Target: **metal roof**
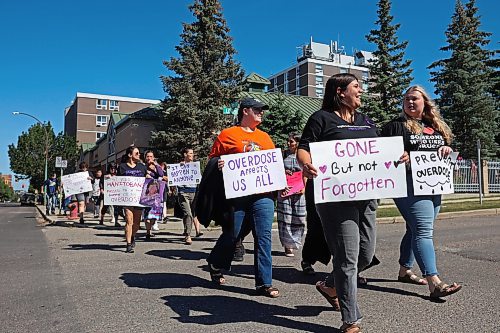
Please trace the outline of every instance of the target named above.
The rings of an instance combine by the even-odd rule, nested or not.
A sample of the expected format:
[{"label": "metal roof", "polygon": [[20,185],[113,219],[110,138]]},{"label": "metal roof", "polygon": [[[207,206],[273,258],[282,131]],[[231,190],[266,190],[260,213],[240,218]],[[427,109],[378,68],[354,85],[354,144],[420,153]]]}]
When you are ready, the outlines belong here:
[{"label": "metal roof", "polygon": [[[322,99],[320,98],[296,95],[292,95],[280,94],[285,97],[285,101],[289,107],[293,110],[297,110],[303,114],[305,121],[313,113],[320,110],[322,103]],[[241,97],[249,97],[256,98],[268,104],[275,104],[279,97],[280,93],[271,93],[249,92],[245,91],[241,93]]]}]

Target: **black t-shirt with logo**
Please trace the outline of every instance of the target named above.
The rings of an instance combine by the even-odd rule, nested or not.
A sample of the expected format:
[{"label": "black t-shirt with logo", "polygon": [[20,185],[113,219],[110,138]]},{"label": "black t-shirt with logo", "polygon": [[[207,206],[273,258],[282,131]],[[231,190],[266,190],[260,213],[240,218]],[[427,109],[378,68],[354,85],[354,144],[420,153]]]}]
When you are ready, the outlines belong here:
[{"label": "black t-shirt with logo", "polygon": [[310,116],[304,128],[298,148],[310,151],[309,146],[310,143],[326,141],[348,139],[371,138],[378,136],[378,130],[374,122],[368,117],[362,113],[356,112],[354,116],[354,120],[353,124],[348,123],[334,112],[319,110]]},{"label": "black t-shirt with logo", "polygon": [[142,163],[137,163],[135,167],[134,168],[130,167],[127,163],[121,163],[119,167],[118,174],[120,176],[146,177],[147,170],[146,166]]},{"label": "black t-shirt with logo", "polygon": [[385,137],[394,136],[402,136],[403,138],[405,151],[436,151],[440,147],[445,145],[445,141],[441,133],[436,130],[429,124],[424,121],[421,124],[423,127],[422,133],[411,133],[405,125],[405,119],[402,117],[398,117],[385,125],[382,129],[381,135]]}]

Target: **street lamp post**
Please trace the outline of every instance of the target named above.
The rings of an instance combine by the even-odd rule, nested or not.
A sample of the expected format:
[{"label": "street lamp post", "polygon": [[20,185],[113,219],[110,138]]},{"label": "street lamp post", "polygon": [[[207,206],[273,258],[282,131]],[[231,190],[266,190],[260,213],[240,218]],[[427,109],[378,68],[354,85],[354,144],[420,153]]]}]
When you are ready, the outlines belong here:
[{"label": "street lamp post", "polygon": [[[43,181],[45,182],[48,177],[48,133],[45,124],[36,117],[30,114],[22,112],[15,111],[11,113],[14,115],[24,115],[30,117],[34,119],[43,127],[45,134],[45,160],[44,177]],[[44,204],[45,206],[47,204],[46,199],[47,201],[46,195],[47,193],[46,188],[44,183],[44,197],[43,195]]]}]

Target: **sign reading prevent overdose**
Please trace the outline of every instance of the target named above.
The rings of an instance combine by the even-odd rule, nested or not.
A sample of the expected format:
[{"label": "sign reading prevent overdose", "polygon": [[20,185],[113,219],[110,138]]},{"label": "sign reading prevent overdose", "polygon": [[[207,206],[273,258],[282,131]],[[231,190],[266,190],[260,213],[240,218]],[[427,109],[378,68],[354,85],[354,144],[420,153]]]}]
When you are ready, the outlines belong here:
[{"label": "sign reading prevent overdose", "polygon": [[145,178],[142,177],[118,176],[114,176],[104,180],[104,205],[130,206],[143,207],[139,202],[140,201]]},{"label": "sign reading prevent overdose", "polygon": [[167,165],[167,169],[168,183],[169,186],[190,185],[197,185],[201,182],[200,161],[196,162],[183,163],[175,164],[171,164]]},{"label": "sign reading prevent overdose", "polygon": [[274,191],[283,189],[287,186],[285,171],[282,158],[281,149],[274,149],[228,155],[224,155],[220,157],[225,163],[222,170],[226,197],[227,199]]},{"label": "sign reading prevent overdose", "polygon": [[405,164],[398,162],[404,151],[402,137],[386,137],[382,138],[352,139],[311,143],[310,148],[312,163],[318,171],[318,175],[314,180],[314,194],[316,203],[363,200],[385,198],[405,197],[407,193]]},{"label": "sign reading prevent overdose", "polygon": [[410,156],[414,191],[414,195],[423,195],[446,194],[454,193],[453,176],[453,171],[458,155],[457,151],[446,157],[439,156],[437,152],[411,151]]}]

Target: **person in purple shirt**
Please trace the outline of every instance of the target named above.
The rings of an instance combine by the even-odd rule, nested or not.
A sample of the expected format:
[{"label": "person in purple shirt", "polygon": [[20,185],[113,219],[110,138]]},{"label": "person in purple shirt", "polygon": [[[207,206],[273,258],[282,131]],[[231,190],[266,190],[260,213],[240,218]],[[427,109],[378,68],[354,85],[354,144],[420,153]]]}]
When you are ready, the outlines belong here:
[{"label": "person in purple shirt", "polygon": [[[163,202],[160,207],[146,207],[144,210],[144,219],[146,227],[146,240],[149,241],[153,235],[150,230],[159,231],[157,221],[162,219],[163,209]],[[162,168],[157,162],[154,155],[153,151],[149,150],[145,152],[145,160],[147,169],[147,173],[151,178],[156,179],[162,179],[164,175],[164,172]]]}]

